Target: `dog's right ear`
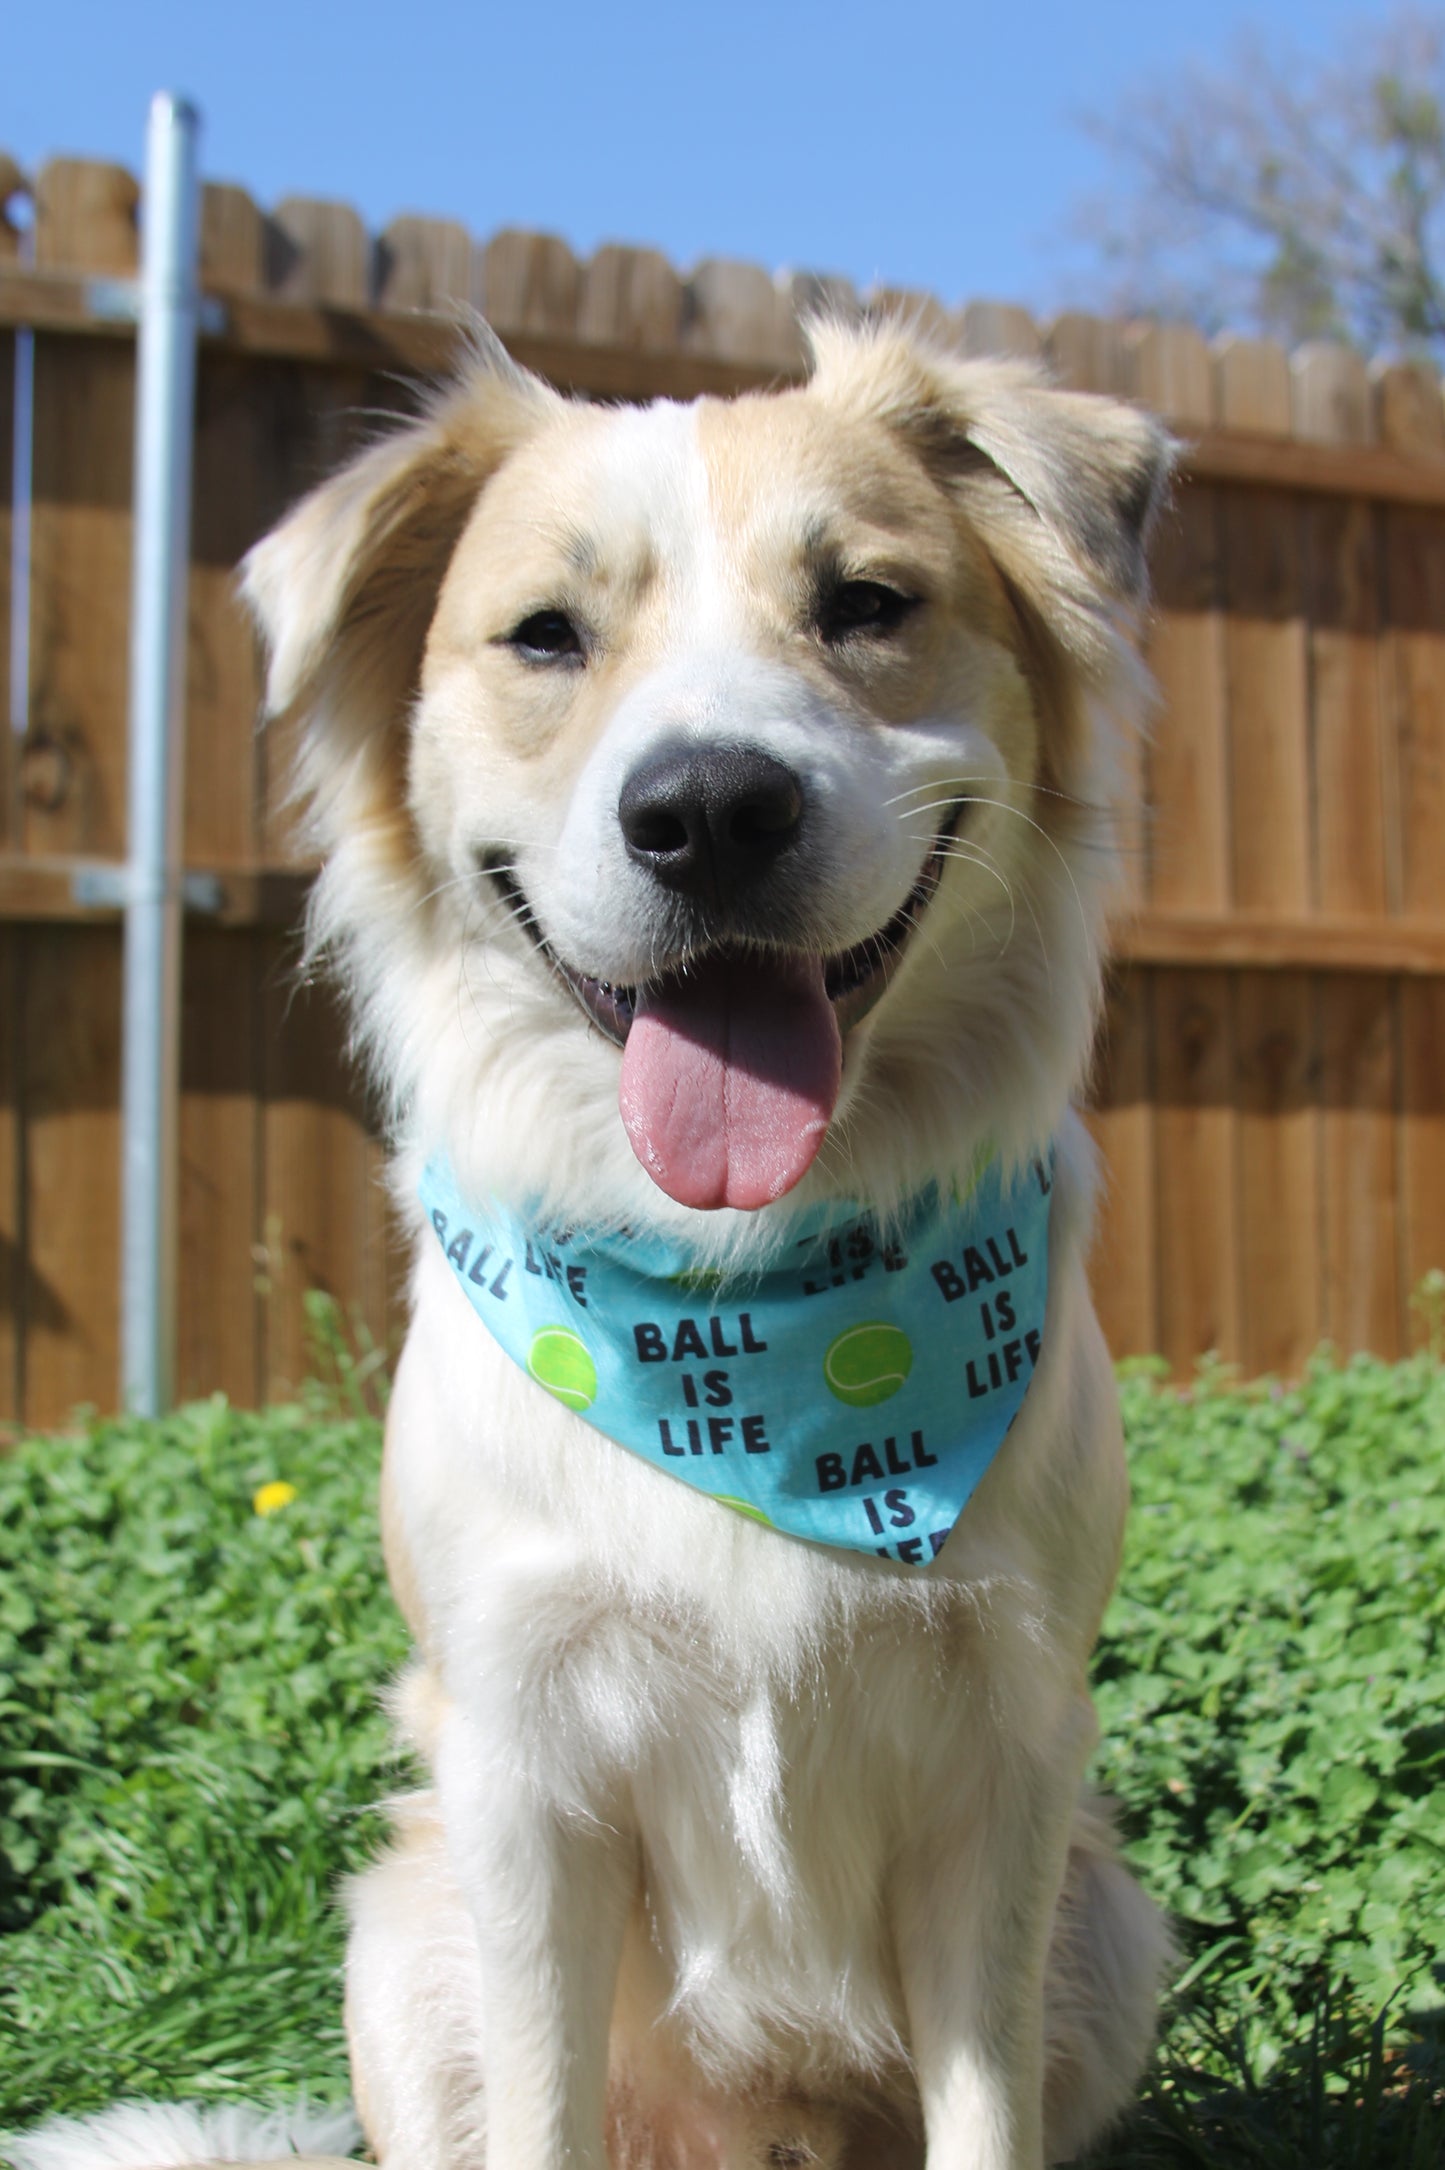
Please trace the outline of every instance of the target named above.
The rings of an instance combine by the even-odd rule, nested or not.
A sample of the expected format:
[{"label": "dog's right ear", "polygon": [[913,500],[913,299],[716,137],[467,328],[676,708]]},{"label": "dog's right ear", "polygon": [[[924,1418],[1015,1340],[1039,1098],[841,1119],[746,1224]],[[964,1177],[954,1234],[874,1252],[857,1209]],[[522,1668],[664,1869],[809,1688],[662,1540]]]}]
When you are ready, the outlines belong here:
[{"label": "dog's right ear", "polygon": [[563,404],[549,387],[514,364],[492,334],[479,327],[465,370],[417,419],[371,447],[305,499],[247,555],[242,572],[243,595],[263,635],[268,655],[265,706],[268,717],[292,716],[300,728],[297,783],[324,819],[324,801],[338,791],[352,799],[351,817],[380,813],[376,790],[390,780],[395,798],[406,716],[417,685],[427,629],[447,566],[481,488],[495,469]]}]

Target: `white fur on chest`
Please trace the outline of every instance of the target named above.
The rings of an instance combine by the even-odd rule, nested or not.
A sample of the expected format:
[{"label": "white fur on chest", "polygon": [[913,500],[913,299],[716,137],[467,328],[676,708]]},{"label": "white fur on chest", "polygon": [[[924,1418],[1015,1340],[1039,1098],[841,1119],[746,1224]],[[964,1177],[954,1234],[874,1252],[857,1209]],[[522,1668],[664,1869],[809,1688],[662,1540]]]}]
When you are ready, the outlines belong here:
[{"label": "white fur on chest", "polygon": [[643,1462],[552,1402],[498,1350],[457,1290],[439,1250],[422,1241],[414,1322],[397,1386],[389,1450],[403,1538],[426,1596],[426,1644],[453,1712],[442,1762],[465,1763],[467,1796],[485,1800],[493,1755],[524,1775],[541,1815],[634,1821],[644,1882],[633,1988],[684,2029],[694,2054],[723,2077],[767,2064],[781,2040],[807,2038],[824,2062],[834,2040],[878,2070],[902,2062],[905,2023],[886,1923],[889,1869],[911,1831],[961,1818],[1003,1740],[1047,1741],[1077,1696],[1122,1517],[1123,1483],[1079,1256],[1087,1202],[1066,1154],[1051,1234],[1051,1285],[1044,1360],[1013,1432],[935,1569],[921,1573],[809,1546],[759,1528]]}]

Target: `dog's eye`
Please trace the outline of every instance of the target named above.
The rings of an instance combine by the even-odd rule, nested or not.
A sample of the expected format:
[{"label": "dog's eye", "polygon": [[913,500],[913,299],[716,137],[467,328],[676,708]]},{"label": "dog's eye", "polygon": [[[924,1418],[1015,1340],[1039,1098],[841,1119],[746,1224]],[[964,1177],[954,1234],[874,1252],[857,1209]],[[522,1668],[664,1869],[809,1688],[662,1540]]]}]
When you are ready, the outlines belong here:
[{"label": "dog's eye", "polygon": [[560,610],[543,610],[532,614],[516,625],[506,637],[506,643],[511,646],[528,662],[545,663],[567,660],[581,660],[583,653],[581,636],[573,621]]},{"label": "dog's eye", "polygon": [[828,643],[838,643],[856,634],[890,634],[919,606],[921,599],[873,580],[842,581],[829,588],[819,599],[816,615],[817,630]]}]

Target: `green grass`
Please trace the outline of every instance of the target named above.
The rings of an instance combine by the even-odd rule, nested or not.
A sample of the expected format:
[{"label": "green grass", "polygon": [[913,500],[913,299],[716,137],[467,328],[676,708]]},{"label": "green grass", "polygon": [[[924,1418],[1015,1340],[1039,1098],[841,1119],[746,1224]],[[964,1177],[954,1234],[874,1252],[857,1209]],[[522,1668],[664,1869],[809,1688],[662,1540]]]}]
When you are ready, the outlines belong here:
[{"label": "green grass", "polygon": [[[400,1782],[375,1697],[405,1650],[373,1537],[379,1432],[343,1367],[340,1394],[253,1415],[201,1403],[160,1424],[97,1421],[82,1436],[26,1441],[0,1469],[0,2128],[129,2096],[229,2098],[345,2094],[335,1880],[374,1848],[382,1822],[373,1805]],[[1445,2160],[1442,1960],[1445,1950],[1445,1373],[1424,1358],[1401,1366],[1320,1364],[1299,1391],[1235,1391],[1213,1376],[1181,1398],[1142,1374],[1124,1384],[1136,1497],[1127,1560],[1095,1671],[1105,1735],[1098,1776],[1120,1801],[1132,1858],[1178,1924],[1184,1964],[1139,2114],[1097,2168],[1424,2170]],[[257,1488],[281,1480],[297,1495],[269,1516],[254,1512]]]}]

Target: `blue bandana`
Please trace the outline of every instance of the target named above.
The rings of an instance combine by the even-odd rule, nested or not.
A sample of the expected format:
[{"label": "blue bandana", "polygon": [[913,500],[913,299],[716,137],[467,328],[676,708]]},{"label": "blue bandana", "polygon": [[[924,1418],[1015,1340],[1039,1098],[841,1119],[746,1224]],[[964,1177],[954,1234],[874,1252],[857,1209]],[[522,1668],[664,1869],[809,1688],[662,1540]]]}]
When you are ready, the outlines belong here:
[{"label": "blue bandana", "polygon": [[1040,1354],[1046,1302],[1051,1166],[1036,1163],[1007,1187],[991,1162],[963,1198],[929,1187],[885,1228],[859,1208],[833,1201],[800,1218],[791,1250],[764,1272],[729,1274],[696,1269],[684,1247],[644,1233],[530,1225],[500,1207],[463,1199],[444,1159],[427,1166],[419,1191],[458,1284],[499,1345],[540,1385],[609,1438],[724,1504],[797,1538],[925,1565],[941,1548],[1019,1411]]}]

